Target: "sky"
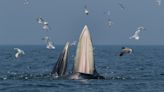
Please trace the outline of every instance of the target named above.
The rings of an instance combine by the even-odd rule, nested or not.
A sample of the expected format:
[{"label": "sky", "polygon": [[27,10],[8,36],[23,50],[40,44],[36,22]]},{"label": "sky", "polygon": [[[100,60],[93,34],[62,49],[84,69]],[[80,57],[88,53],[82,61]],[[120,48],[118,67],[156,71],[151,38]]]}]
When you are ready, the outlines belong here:
[{"label": "sky", "polygon": [[[43,40],[40,40],[46,35],[50,36],[52,41],[57,45],[62,45],[69,41],[69,42],[78,41],[81,32],[84,26],[87,25],[89,29],[92,38],[93,44],[100,45],[164,45],[164,4],[163,0],[162,1],[160,6],[155,5],[155,0],[28,0],[30,4],[24,4],[25,0],[0,0],[0,45],[40,45],[45,44]],[[51,29],[46,33],[37,22],[36,20],[38,17],[42,17],[48,22]],[[139,34],[141,39],[137,40],[129,39],[130,36],[136,31],[138,26],[144,26],[146,30],[143,31]],[[89,11],[89,15],[85,15],[84,10],[86,4]],[[108,27],[107,22],[110,17],[112,24],[111,28]],[[126,9],[122,9],[119,4],[122,4]],[[110,11],[110,16],[109,16],[104,12]]]}]

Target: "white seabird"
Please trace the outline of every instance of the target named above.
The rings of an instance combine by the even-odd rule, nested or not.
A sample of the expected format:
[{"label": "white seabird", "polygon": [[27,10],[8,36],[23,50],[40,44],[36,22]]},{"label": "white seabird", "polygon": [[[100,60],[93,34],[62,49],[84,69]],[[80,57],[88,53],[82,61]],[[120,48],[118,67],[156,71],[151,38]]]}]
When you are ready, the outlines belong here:
[{"label": "white seabird", "polygon": [[121,9],[125,10],[126,9],[124,5],[122,3],[118,3],[118,4],[121,8]]},{"label": "white seabird", "polygon": [[139,33],[145,29],[142,25],[141,27],[138,27],[136,32],[130,37],[128,38],[131,39],[139,40],[140,36],[139,38]]},{"label": "white seabird", "polygon": [[43,39],[47,45],[46,48],[49,49],[55,49],[55,47],[53,43],[48,36],[45,36]]},{"label": "white seabird", "polygon": [[39,24],[43,24],[44,20],[42,17],[39,17],[36,19]]},{"label": "white seabird", "polygon": [[155,0],[155,4],[159,6],[161,5],[161,0]]},{"label": "white seabird", "polygon": [[108,21],[109,22],[107,22],[109,27],[113,26],[112,25],[112,22],[109,18]]},{"label": "white seabird", "polygon": [[84,11],[85,14],[88,15],[89,15],[89,9],[88,11],[87,6],[83,7],[85,8]]},{"label": "white seabird", "polygon": [[18,48],[14,48],[14,50],[17,50],[17,53],[15,55],[16,58],[18,58],[26,53],[22,50]]},{"label": "white seabird", "polygon": [[53,42],[49,41],[47,43],[47,47],[45,48],[50,49],[55,49],[55,45],[54,47]]},{"label": "white seabird", "polygon": [[44,40],[46,43],[51,40],[48,38],[50,37],[46,36],[43,38],[41,39]]},{"label": "white seabird", "polygon": [[112,22],[110,18],[111,13],[110,13],[109,9],[108,11],[104,13],[104,14],[108,16],[107,25],[110,29],[112,25]]},{"label": "white seabird", "polygon": [[29,0],[24,0],[24,4],[27,5],[29,4]]},{"label": "white seabird", "polygon": [[48,22],[43,19],[42,17],[39,17],[36,19],[39,25],[40,24],[41,25],[43,30],[48,31],[49,30],[49,26]]},{"label": "white seabird", "polygon": [[119,56],[122,56],[126,54],[131,54],[132,53],[132,49],[127,47],[122,47],[122,49],[120,53],[119,52]]},{"label": "white seabird", "polygon": [[49,29],[48,22],[46,21],[44,21],[42,27],[43,29],[48,31]]}]

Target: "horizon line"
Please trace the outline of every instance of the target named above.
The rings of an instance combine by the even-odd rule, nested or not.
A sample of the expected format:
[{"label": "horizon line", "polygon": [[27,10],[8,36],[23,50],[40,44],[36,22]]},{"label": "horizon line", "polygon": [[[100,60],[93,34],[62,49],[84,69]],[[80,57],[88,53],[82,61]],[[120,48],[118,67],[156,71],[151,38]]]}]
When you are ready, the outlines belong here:
[{"label": "horizon line", "polygon": [[[164,46],[164,44],[94,44],[92,45],[99,46],[123,46],[121,45],[125,46],[129,46],[127,45],[132,46]],[[45,44],[0,44],[0,46],[43,46],[47,44]],[[55,46],[59,46],[64,45],[66,44],[55,44]],[[75,46],[77,46],[76,44]]]}]

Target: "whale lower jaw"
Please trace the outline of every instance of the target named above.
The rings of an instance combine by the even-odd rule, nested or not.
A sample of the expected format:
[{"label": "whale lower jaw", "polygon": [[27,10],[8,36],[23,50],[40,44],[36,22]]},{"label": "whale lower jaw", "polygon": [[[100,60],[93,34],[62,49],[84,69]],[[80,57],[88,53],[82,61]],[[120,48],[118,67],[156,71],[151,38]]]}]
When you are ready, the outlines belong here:
[{"label": "whale lower jaw", "polygon": [[68,75],[57,77],[54,76],[55,79],[66,79],[75,80],[88,79],[104,79],[106,78],[100,75],[95,75],[83,73],[77,72],[78,73],[73,73]]},{"label": "whale lower jaw", "polygon": [[90,74],[83,73],[77,72],[79,73],[75,73],[70,76],[69,79],[75,80],[80,79],[106,79],[102,76],[98,75],[99,76]]}]

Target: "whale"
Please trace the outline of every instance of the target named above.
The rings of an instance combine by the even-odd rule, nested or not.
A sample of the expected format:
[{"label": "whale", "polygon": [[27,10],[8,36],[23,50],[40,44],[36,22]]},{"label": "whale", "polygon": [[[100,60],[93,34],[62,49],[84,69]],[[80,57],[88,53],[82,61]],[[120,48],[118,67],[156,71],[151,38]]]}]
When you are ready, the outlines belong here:
[{"label": "whale", "polygon": [[87,26],[88,25],[85,25],[80,35],[76,50],[75,59],[74,57],[73,67],[71,73],[67,74],[66,74],[68,59],[69,45],[68,41],[65,46],[56,63],[51,73],[52,73],[53,76],[57,76],[57,78],[64,79],[70,79],[74,80],[81,79],[106,79],[98,73],[96,69],[95,64],[93,49],[93,45],[89,30]]},{"label": "whale", "polygon": [[60,54],[58,59],[54,67],[53,68],[52,72],[50,73],[55,77],[57,77],[62,76],[66,74],[67,67],[68,57],[68,50],[70,46],[70,44],[68,41],[65,45],[65,46],[63,50]]}]

